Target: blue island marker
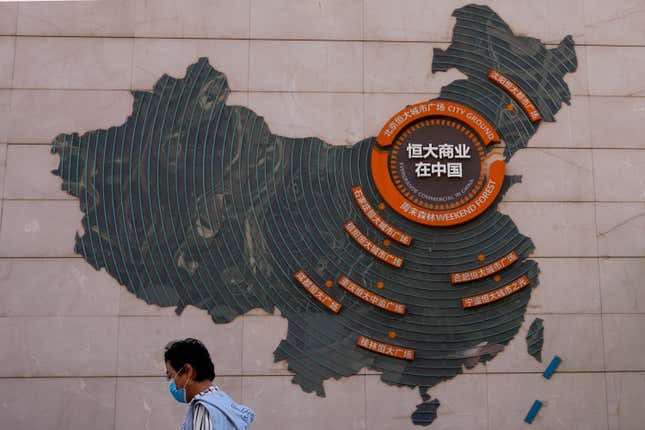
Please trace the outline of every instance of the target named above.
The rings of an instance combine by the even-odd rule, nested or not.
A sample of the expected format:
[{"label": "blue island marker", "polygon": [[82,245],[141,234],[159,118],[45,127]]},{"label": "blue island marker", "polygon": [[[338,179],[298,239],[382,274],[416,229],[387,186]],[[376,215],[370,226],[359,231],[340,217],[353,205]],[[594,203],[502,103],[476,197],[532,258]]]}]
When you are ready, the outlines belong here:
[{"label": "blue island marker", "polygon": [[546,379],[550,379],[553,374],[561,362],[562,361],[560,357],[556,355],[552,360],[547,368],[544,372],[543,375]]},{"label": "blue island marker", "polygon": [[538,412],[542,406],[544,404],[540,401],[536,399],[528,413],[524,419],[525,423],[531,424],[534,420]]}]

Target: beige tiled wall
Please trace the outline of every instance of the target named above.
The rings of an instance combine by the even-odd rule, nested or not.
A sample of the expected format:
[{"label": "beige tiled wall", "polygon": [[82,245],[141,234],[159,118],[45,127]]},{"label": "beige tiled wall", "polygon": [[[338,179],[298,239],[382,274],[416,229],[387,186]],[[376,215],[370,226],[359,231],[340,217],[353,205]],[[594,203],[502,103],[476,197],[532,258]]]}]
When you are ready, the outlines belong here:
[{"label": "beige tiled wall", "polygon": [[137,38],[134,42],[134,48],[132,70],[132,89],[150,90],[163,73],[176,77],[184,77],[186,66],[193,63],[198,57],[208,57],[214,65],[223,62],[218,70],[226,74],[229,85],[232,91],[242,91],[248,89],[249,60],[249,40],[187,39],[169,39]]},{"label": "beige tiled wall", "polygon": [[[204,339],[215,359],[218,384],[259,413],[253,429],[413,429],[410,416],[420,399],[417,390],[384,385],[374,372],[361,371],[356,377],[325,381],[326,398],[300,391],[284,362],[274,363],[272,352],[287,332],[287,320],[255,309],[227,325],[215,325],[206,313],[189,306],[180,317],[172,309],[150,306],[127,291],[103,271],[96,272],[73,252],[74,234],[81,229],[79,203],[60,189],[60,181],[49,172],[57,166],[48,145],[58,133],[103,128],[122,123],[131,110],[133,89],[148,90],[164,72],[181,78],[187,66],[203,55],[227,75],[232,92],[228,103],[247,105],[266,118],[273,132],[298,137],[317,136],[341,146],[377,133],[384,121],[404,105],[436,96],[442,85],[464,76],[455,70],[431,75],[432,49],[447,47],[454,23],[451,11],[469,2],[458,0],[186,0],[107,0],[92,2],[0,2],[0,382],[0,427],[15,429],[177,429],[184,409],[168,395],[161,354],[166,341],[192,335]],[[522,419],[535,398],[546,402],[532,429],[642,429],[645,388],[645,108],[645,2],[641,0],[602,0],[546,1],[484,0],[519,34],[536,37],[552,46],[571,33],[577,42],[578,72],[566,77],[573,95],[571,106],[563,106],[554,123],[543,123],[527,149],[518,152],[507,168],[524,179],[512,187],[500,208],[534,241],[541,274],[520,333],[499,357],[429,390],[442,404],[432,429],[526,429]],[[544,363],[528,358],[524,336],[534,317],[545,319]],[[540,374],[554,353],[564,358],[559,372],[548,382]]]}]

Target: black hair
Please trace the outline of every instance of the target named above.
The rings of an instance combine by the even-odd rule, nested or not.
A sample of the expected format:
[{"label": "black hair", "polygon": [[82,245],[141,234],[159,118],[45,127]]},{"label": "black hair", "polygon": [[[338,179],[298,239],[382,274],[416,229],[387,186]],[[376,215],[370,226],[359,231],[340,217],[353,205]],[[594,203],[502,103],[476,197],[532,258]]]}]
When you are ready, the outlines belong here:
[{"label": "black hair", "polygon": [[185,339],[171,342],[165,346],[164,360],[170,363],[171,367],[178,372],[186,364],[190,364],[196,372],[195,381],[201,381],[208,380],[212,381],[215,377],[214,366],[207,349],[199,340],[192,338]]}]

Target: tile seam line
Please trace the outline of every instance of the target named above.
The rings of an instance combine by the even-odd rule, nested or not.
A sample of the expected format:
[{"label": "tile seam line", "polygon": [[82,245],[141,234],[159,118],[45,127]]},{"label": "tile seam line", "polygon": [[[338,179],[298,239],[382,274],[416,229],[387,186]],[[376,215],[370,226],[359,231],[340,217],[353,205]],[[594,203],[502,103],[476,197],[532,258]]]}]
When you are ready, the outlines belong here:
[{"label": "tile seam line", "polygon": [[[302,89],[297,90],[279,89],[271,89],[231,88],[231,94],[257,93],[278,94],[336,94],[343,95],[347,94],[360,95],[413,95],[438,97],[441,92],[426,89],[410,90],[324,90]],[[50,87],[4,87],[0,86],[0,90],[9,91],[35,91],[70,92],[131,92],[130,88],[121,87],[105,88],[70,88],[60,87],[56,88]],[[645,99],[645,95],[631,94],[626,95],[616,94],[612,95],[602,94],[572,94],[572,97],[582,97],[592,99]],[[132,88],[133,91],[153,92],[153,88]],[[558,121],[548,122],[544,121],[543,124],[554,123]],[[160,77],[164,72],[160,72]]]},{"label": "tile seam line", "polygon": [[[2,171],[2,176],[1,180],[2,188],[0,191],[2,197],[2,201],[0,201],[0,232],[2,227],[3,214],[4,210],[4,194],[6,187],[7,170],[8,140],[8,136],[5,135],[6,138],[4,143],[5,149],[5,154],[4,165]],[[14,36],[13,43],[14,47],[13,52],[13,59],[11,75],[11,85],[13,88],[16,67],[17,47],[17,36]],[[9,90],[9,117],[11,112],[11,108],[13,105],[14,90]],[[16,9],[16,16],[15,20],[16,28],[15,32],[18,33],[19,12],[20,4]],[[8,133],[9,125],[5,131]]]},{"label": "tile seam line", "polygon": [[[645,312],[613,312],[601,314],[600,312],[550,312],[528,311],[527,314],[534,315],[564,316],[597,316],[601,315],[616,316],[621,316],[638,315],[645,316]],[[251,318],[260,318],[281,317],[283,316],[279,315],[267,314],[269,315],[245,315],[246,317]],[[125,314],[121,316],[134,317],[146,317],[151,315],[141,314]]]},{"label": "tile seam line", "polygon": [[489,375],[492,373],[489,373],[488,366],[486,366],[486,362],[484,362],[484,367],[486,387],[486,398],[485,402],[486,406],[487,422],[486,421],[487,427],[487,429],[490,430],[491,428],[491,422],[492,416],[491,416],[489,396],[490,396],[490,384]]},{"label": "tile seam line", "polygon": [[[144,374],[142,375],[53,375],[31,376],[0,376],[0,380],[17,380],[40,379],[76,379],[80,378],[95,379],[114,379],[118,378],[123,379],[161,379],[165,380],[165,375],[156,375]],[[645,369],[641,370],[627,370],[591,371],[582,370],[576,371],[558,370],[558,375],[592,375],[615,374],[645,374]],[[278,374],[230,374],[218,373],[215,382],[219,378],[264,378],[268,377],[275,378],[292,378],[295,374],[290,373]],[[478,372],[470,372],[457,375],[457,377],[472,375],[542,375],[544,370],[520,372],[518,371],[508,372],[494,372],[488,371],[488,373]],[[369,374],[356,373],[349,377],[372,377],[383,376],[379,373],[367,373]]]},{"label": "tile seam line", "polygon": [[[603,368],[605,372],[603,376],[605,401],[605,423],[609,429],[609,408],[608,383],[606,371],[607,369],[607,353],[605,339],[605,332],[604,321],[605,317],[603,303],[602,273],[600,267],[600,258],[596,262],[596,274],[598,281],[598,288],[600,309],[601,313],[600,324],[600,333],[602,350]],[[598,204],[595,202],[593,210],[593,219],[595,230],[595,247],[596,254],[600,255],[600,234],[598,222]],[[598,196],[596,161],[596,152],[592,151],[591,156],[592,186],[594,199],[597,200]],[[585,49],[585,69],[588,89],[591,93],[591,80],[589,67],[590,61],[589,49]],[[591,111],[588,105],[588,119],[591,119]],[[592,147],[594,142],[593,137],[593,132],[590,136]],[[583,2],[583,15],[584,13],[585,2]]]},{"label": "tile seam line", "polygon": [[[574,259],[645,259],[645,254],[641,256],[602,256],[531,256],[530,259]],[[0,256],[0,261],[3,260],[58,260],[56,259],[65,260],[71,259],[80,260],[84,260],[83,257],[74,255],[74,256],[65,255],[63,256]]]},{"label": "tile seam line", "polygon": [[[116,326],[115,349],[115,361],[114,365],[115,367],[116,373],[118,373],[119,359],[120,333],[121,319],[118,315],[117,317]],[[114,427],[116,430],[117,416],[118,394],[119,378],[117,375],[114,382],[114,410],[113,421]],[[117,303],[117,306],[120,306],[120,299]]]},{"label": "tile seam line", "polygon": [[[619,151],[645,151],[645,147],[582,147],[560,146],[530,146],[521,149],[558,150],[596,150]],[[21,141],[12,140],[5,143],[10,146],[40,146],[51,145],[51,142]],[[640,202],[638,201],[617,201],[620,202]],[[599,202],[616,202],[614,201],[596,201]],[[333,145],[340,147],[346,145]]]},{"label": "tile seam line", "polygon": [[[238,93],[236,94],[249,93],[284,94],[314,94],[337,95],[399,95],[403,96],[408,95],[418,95],[425,98],[426,96],[437,97],[441,94],[434,90],[420,88],[416,90],[368,90],[364,91],[358,90],[309,90],[305,89],[295,90],[277,89],[273,90],[252,88],[254,89],[232,89],[230,93]],[[76,92],[126,92],[135,91],[152,92],[152,88],[134,88],[132,89],[123,87],[101,88],[67,88],[61,87],[57,88],[45,87],[0,87],[0,90],[27,91]],[[607,94],[575,93],[571,97],[583,97],[593,99],[611,98],[616,99],[641,99],[645,98],[645,94]],[[160,76],[164,73],[160,72]]]},{"label": "tile seam line", "polygon": [[14,36],[17,36],[19,29],[19,25],[20,19],[19,21],[20,15],[20,5],[21,4],[17,3],[16,8],[15,27]]},{"label": "tile seam line", "polygon": [[[498,204],[511,203],[548,204],[558,203],[575,204],[604,203],[611,203],[620,204],[629,203],[633,204],[644,203],[645,205],[645,200],[567,200],[512,200],[503,200]],[[47,198],[38,198],[34,197],[20,198],[12,197],[8,198],[6,197],[2,200],[14,202],[18,201],[39,202],[68,201],[77,201],[78,197],[72,196],[71,197]],[[44,146],[48,144],[34,144],[28,146]],[[8,146],[16,146],[21,144],[7,143]],[[335,146],[342,147],[339,145],[333,145]]]},{"label": "tile seam line", "polygon": [[[72,34],[68,35],[52,34],[41,34],[37,33],[27,34],[0,34],[0,37],[45,38],[76,39],[126,39],[149,40],[174,40],[227,41],[292,42],[326,42],[333,43],[338,42],[361,43],[424,44],[452,44],[453,40],[448,40],[400,39],[361,39],[343,38],[285,37],[266,37],[236,36],[230,37],[222,36],[214,37],[192,36],[188,37],[174,36],[165,36],[161,37],[155,36],[115,35],[94,35]],[[586,43],[582,42],[574,44],[576,47],[641,48],[645,48],[645,44],[605,43]],[[547,47],[554,47],[559,46],[559,43],[550,41],[541,43]],[[534,35],[529,37],[540,38]],[[564,32],[562,37],[566,36]]]},{"label": "tile seam line", "polygon": [[[142,319],[140,318],[165,320],[179,318],[173,313],[172,306],[160,308],[167,310],[168,314],[107,314],[103,315],[91,314],[30,314],[0,315],[0,320],[7,319],[55,318],[60,319],[76,319],[80,318],[91,319]],[[606,313],[592,312],[527,312],[528,315],[539,316],[539,315],[550,316],[583,316],[587,317],[600,316],[613,317],[618,316],[645,317],[645,312],[608,312]],[[241,315],[235,318],[273,318],[278,317],[287,319],[285,316],[269,314],[267,315]],[[184,319],[202,319],[201,315],[186,315]],[[225,326],[230,323],[212,323],[218,326]],[[198,308],[194,308],[201,312],[206,310]]]},{"label": "tile seam line", "polygon": [[[365,83],[366,74],[365,63],[366,50],[365,49],[366,43],[361,41],[361,102],[362,110],[361,114],[362,118],[362,133],[364,137],[367,129],[366,108]],[[368,395],[367,384],[368,380],[366,372],[362,375],[363,381],[363,417],[362,424],[364,429],[368,429],[368,414],[369,410],[368,405]],[[361,5],[361,39],[365,40],[366,0],[362,0]]]},{"label": "tile seam line", "polygon": [[[564,255],[531,255],[528,259],[641,259],[645,258],[645,254],[641,255]],[[42,259],[46,260],[57,259],[71,259],[84,260],[84,257],[73,255],[0,255],[0,260],[33,259]]]}]

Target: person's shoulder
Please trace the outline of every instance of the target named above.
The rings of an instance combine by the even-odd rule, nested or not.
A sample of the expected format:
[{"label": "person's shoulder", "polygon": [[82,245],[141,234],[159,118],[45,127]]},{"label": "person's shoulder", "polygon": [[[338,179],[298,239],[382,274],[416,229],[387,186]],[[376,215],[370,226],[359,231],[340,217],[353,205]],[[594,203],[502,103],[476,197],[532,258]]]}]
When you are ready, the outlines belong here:
[{"label": "person's shoulder", "polygon": [[218,393],[218,389],[212,387],[211,389],[200,394],[196,396],[193,400],[195,413],[199,410],[207,413],[212,416],[225,416],[222,411],[218,408],[213,406],[212,395]]},{"label": "person's shoulder", "polygon": [[219,429],[227,429],[232,428],[230,421],[226,415],[221,411],[217,408],[211,408],[207,409],[204,405],[198,403],[199,408],[203,408],[208,415],[212,428]]}]

